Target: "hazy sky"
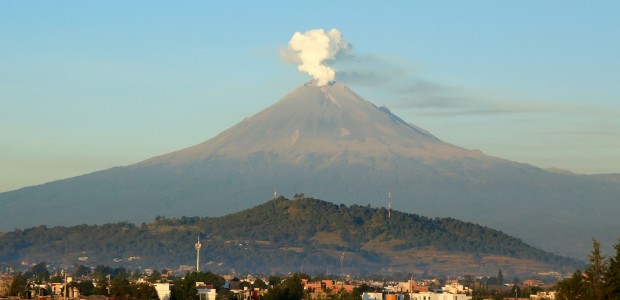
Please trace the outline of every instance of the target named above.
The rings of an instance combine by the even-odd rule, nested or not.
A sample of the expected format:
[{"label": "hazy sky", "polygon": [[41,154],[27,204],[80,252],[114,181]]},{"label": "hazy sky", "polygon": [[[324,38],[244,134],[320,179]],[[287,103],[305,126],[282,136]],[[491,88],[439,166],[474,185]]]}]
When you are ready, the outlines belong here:
[{"label": "hazy sky", "polygon": [[127,164],[202,142],[271,104],[312,78],[297,71],[297,66],[283,62],[279,55],[294,33],[315,29],[338,29],[352,46],[349,56],[335,61],[336,78],[376,105],[385,105],[405,120],[426,129],[444,141],[497,156],[542,167],[558,167],[580,173],[620,173],[620,1],[404,1],[387,4],[382,1],[329,1],[71,1],[0,1],[0,192]]}]

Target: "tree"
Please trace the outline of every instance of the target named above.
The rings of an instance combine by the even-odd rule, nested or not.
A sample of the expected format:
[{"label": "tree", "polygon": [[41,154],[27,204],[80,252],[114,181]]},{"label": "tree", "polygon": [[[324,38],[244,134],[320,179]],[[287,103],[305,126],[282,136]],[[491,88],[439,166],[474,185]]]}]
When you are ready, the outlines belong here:
[{"label": "tree", "polygon": [[93,275],[97,276],[102,275],[106,276],[104,275],[110,274],[112,273],[112,269],[108,266],[104,265],[98,265],[94,268],[93,273]]},{"label": "tree", "polygon": [[498,269],[498,273],[497,280],[498,285],[503,285],[504,283],[504,279],[502,269],[500,269],[502,268]]},{"label": "tree", "polygon": [[153,273],[149,276],[147,280],[150,282],[156,282],[161,280],[162,278],[161,274],[157,270],[153,270]]},{"label": "tree", "polygon": [[268,282],[269,286],[275,287],[276,286],[280,284],[282,280],[279,276],[273,275],[268,278]]},{"label": "tree", "polygon": [[83,265],[79,265],[74,268],[74,276],[79,277],[85,276],[89,274],[91,269]]},{"label": "tree", "polygon": [[606,294],[606,290],[604,277],[607,269],[607,262],[605,261],[605,257],[601,254],[600,247],[600,243],[594,239],[593,242],[593,249],[589,257],[589,263],[585,271],[586,277],[586,283],[590,299],[604,299]]},{"label": "tree", "polygon": [[35,265],[31,268],[32,275],[34,276],[36,281],[40,283],[41,282],[48,281],[50,277],[50,274],[46,266],[46,262],[42,262]]},{"label": "tree", "polygon": [[521,290],[518,284],[514,284],[511,290],[511,294],[510,296],[514,295],[516,299],[520,295],[522,295]]},{"label": "tree", "polygon": [[304,289],[299,274],[294,274],[293,276],[289,277],[283,281],[280,285],[275,286],[269,289],[268,293],[264,297],[265,300],[276,300],[299,299],[304,299]]},{"label": "tree", "polygon": [[175,280],[171,290],[171,294],[170,299],[173,300],[192,300],[197,299],[197,290],[195,284],[196,281],[191,279],[188,272],[186,276],[181,279]]},{"label": "tree", "polygon": [[97,265],[94,269],[92,273],[96,283],[96,287],[93,291],[93,294],[98,295],[108,295],[109,293],[108,288],[111,282],[112,277],[114,273],[119,274],[118,269],[114,270],[110,267],[106,265]]},{"label": "tree", "polygon": [[576,270],[571,277],[565,279],[559,282],[558,281],[557,290],[558,293],[555,297],[559,300],[568,300],[587,299],[586,286],[583,274],[580,270]]},{"label": "tree", "polygon": [[171,300],[187,300],[198,299],[197,291],[196,286],[196,282],[203,282],[209,285],[213,285],[216,289],[222,286],[226,281],[219,275],[209,272],[205,273],[199,272],[188,273],[181,279],[175,280],[171,292]]},{"label": "tree", "polygon": [[475,279],[473,275],[464,275],[462,279],[459,281],[463,286],[473,288],[473,286]]},{"label": "tree", "polygon": [[615,256],[609,258],[607,271],[605,274],[605,280],[606,290],[608,293],[608,299],[620,300],[620,239],[614,246],[616,251]]},{"label": "tree", "polygon": [[142,282],[143,283],[136,283],[131,285],[131,288],[130,299],[135,300],[144,300],[159,299],[159,296],[156,290],[151,284]]},{"label": "tree", "polygon": [[111,276],[117,277],[115,276],[129,277],[130,273],[124,267],[120,267],[112,270],[111,274],[113,275]]},{"label": "tree", "polygon": [[224,300],[235,299],[235,293],[229,290],[222,290],[217,293],[216,300]]},{"label": "tree", "polygon": [[85,280],[81,280],[77,285],[79,291],[81,295],[88,296],[93,295],[95,289],[94,285],[92,281]]},{"label": "tree", "polygon": [[364,292],[368,292],[372,291],[372,288],[368,285],[365,283],[353,288],[353,295],[356,299],[360,299],[362,296]]},{"label": "tree", "polygon": [[499,281],[497,277],[489,277],[487,280],[487,285],[499,285]]},{"label": "tree", "polygon": [[120,298],[125,298],[125,297],[130,295],[132,291],[131,285],[130,285],[129,281],[126,276],[118,276],[111,281],[110,288],[110,295],[115,296],[115,298],[119,299]]},{"label": "tree", "polygon": [[540,287],[534,286],[527,286],[529,287],[525,287],[522,291],[522,296],[529,298],[531,295],[535,295],[539,292],[544,290]]},{"label": "tree", "polygon": [[97,295],[108,295],[109,293],[108,289],[109,285],[110,274],[104,275],[101,274],[96,277],[96,287],[93,289],[92,294]]},{"label": "tree", "polygon": [[261,279],[259,278],[255,280],[252,286],[255,288],[264,289],[268,288],[267,287],[267,284]]},{"label": "tree", "polygon": [[9,296],[24,296],[25,290],[26,290],[27,280],[25,276],[20,273],[16,275],[15,275],[9,287]]}]

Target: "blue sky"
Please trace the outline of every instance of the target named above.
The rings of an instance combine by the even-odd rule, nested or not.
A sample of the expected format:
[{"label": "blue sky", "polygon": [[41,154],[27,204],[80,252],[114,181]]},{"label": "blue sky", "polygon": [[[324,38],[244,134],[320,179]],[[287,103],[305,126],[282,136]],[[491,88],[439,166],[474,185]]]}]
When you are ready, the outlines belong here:
[{"label": "blue sky", "polygon": [[620,1],[407,1],[387,3],[376,1],[304,1],[299,3],[222,1],[149,2],[101,1],[60,2],[2,1],[0,5],[0,192],[122,165],[126,165],[202,142],[280,99],[293,89],[312,78],[279,59],[279,53],[296,31],[337,28],[353,47],[350,57],[334,62],[339,80],[376,105],[385,105],[402,118],[428,130],[443,140],[470,149],[479,149],[488,154],[543,167],[558,167],[580,173],[620,173]]}]

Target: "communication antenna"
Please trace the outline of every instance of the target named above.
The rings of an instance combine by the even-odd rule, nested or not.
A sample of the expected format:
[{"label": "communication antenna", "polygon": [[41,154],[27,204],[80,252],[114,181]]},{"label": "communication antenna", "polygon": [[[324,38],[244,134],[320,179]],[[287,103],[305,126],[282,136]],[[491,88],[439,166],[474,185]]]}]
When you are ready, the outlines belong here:
[{"label": "communication antenna", "polygon": [[343,251],[340,258],[340,270],[342,275],[342,279],[344,282],[344,273],[343,266],[345,253]]},{"label": "communication antenna", "polygon": [[196,272],[200,272],[199,265],[200,265],[199,260],[200,262],[200,250],[202,245],[200,242],[200,238],[199,240],[200,235],[198,235],[197,243],[195,244],[196,254]]},{"label": "communication antenna", "polygon": [[391,219],[391,192],[388,192],[388,219]]},{"label": "communication antenna", "polygon": [[274,203],[274,207],[276,207],[276,205],[277,191],[278,190],[274,189],[273,199]]}]

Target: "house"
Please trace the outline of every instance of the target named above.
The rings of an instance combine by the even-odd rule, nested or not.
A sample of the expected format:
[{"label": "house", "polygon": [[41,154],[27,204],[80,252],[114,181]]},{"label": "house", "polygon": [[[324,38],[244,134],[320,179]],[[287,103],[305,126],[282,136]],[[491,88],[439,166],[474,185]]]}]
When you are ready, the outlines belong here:
[{"label": "house", "polygon": [[457,282],[451,282],[450,284],[446,284],[442,289],[445,293],[446,292],[453,294],[464,294],[468,292],[470,290],[466,287],[465,287]]},{"label": "house", "polygon": [[525,287],[532,286],[542,286],[544,283],[540,280],[530,279],[522,281],[522,285]]},{"label": "house", "polygon": [[392,286],[391,288],[394,292],[401,293],[427,292],[429,291],[429,287],[428,285],[420,284],[414,280],[412,279],[405,282],[399,282]]},{"label": "house", "polygon": [[200,300],[215,300],[217,295],[216,289],[211,285],[207,285],[203,282],[196,282],[196,287],[198,294]]},{"label": "house", "polygon": [[332,280],[324,280],[316,282],[310,282],[306,279],[302,279],[301,282],[305,290],[309,293],[311,298],[320,298],[324,297],[326,293],[337,293],[341,291],[349,292],[353,292],[353,285],[347,284],[340,281],[336,282]]}]

